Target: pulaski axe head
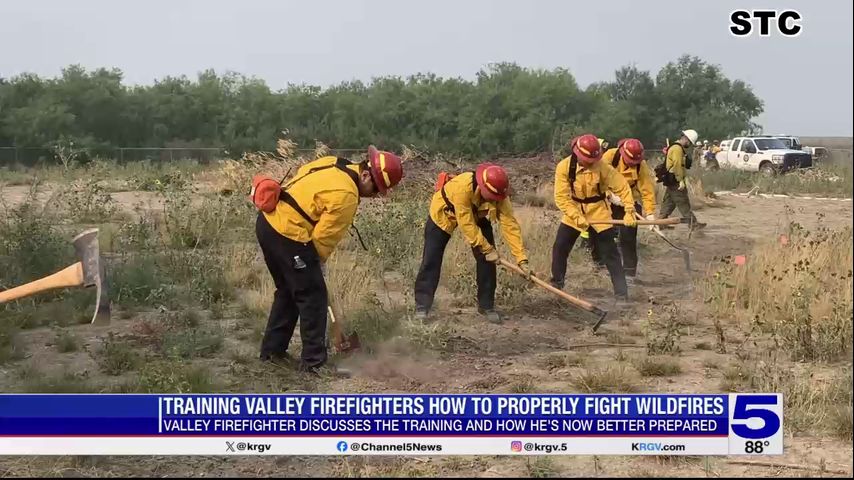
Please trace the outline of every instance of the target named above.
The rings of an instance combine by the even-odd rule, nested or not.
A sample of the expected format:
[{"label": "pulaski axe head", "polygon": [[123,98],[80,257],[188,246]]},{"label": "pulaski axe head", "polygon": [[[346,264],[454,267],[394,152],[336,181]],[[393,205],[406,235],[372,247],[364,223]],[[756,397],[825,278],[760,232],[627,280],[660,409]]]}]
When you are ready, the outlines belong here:
[{"label": "pulaski axe head", "polygon": [[97,227],[83,232],[72,240],[77,256],[82,266],[83,280],[82,287],[96,287],[96,308],[91,323],[99,325],[109,324],[111,309],[109,290],[104,266],[100,254]]}]

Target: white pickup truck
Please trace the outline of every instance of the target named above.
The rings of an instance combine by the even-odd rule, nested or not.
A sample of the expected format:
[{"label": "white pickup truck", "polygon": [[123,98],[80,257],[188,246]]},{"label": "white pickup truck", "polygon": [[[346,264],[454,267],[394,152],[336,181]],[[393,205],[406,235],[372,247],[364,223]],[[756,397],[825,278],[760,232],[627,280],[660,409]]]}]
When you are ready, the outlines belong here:
[{"label": "white pickup truck", "polygon": [[734,168],[748,171],[759,172],[769,175],[798,168],[812,167],[812,155],[803,151],[788,148],[784,141],[778,138],[770,136],[749,136],[747,137],[737,137],[728,141],[727,148],[716,155],[717,163],[723,168]]}]

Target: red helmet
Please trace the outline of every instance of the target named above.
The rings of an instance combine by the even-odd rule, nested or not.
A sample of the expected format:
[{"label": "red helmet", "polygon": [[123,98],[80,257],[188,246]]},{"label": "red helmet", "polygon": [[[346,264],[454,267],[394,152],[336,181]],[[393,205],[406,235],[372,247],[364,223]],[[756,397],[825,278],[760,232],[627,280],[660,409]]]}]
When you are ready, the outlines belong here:
[{"label": "red helmet", "polygon": [[624,141],[620,146],[620,151],[621,157],[626,165],[633,166],[638,165],[644,158],[644,145],[637,139],[631,138]]},{"label": "red helmet", "polygon": [[368,147],[368,156],[371,174],[376,187],[380,194],[384,194],[391,188],[400,182],[403,176],[402,159],[396,155],[390,152],[377,150],[373,145]]},{"label": "red helmet", "polygon": [[591,134],[584,134],[576,139],[573,143],[572,150],[581,164],[588,166],[593,164],[597,161],[601,159],[602,155],[601,146],[596,136]]},{"label": "red helmet", "polygon": [[500,201],[506,198],[509,188],[509,179],[505,169],[497,165],[485,163],[478,166],[475,173],[476,181],[483,198],[489,201]]}]

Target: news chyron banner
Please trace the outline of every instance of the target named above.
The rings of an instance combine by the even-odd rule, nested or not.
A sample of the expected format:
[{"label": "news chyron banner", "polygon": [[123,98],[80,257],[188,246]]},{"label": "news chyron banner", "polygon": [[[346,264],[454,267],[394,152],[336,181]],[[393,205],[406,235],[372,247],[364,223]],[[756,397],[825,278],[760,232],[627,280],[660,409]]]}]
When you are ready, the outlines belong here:
[{"label": "news chyron banner", "polygon": [[706,395],[671,394],[617,395],[532,394],[518,395],[302,395],[294,394],[260,395],[101,395],[0,394],[0,454],[5,455],[473,455],[775,455],[783,454],[782,401],[781,394],[736,394]]}]

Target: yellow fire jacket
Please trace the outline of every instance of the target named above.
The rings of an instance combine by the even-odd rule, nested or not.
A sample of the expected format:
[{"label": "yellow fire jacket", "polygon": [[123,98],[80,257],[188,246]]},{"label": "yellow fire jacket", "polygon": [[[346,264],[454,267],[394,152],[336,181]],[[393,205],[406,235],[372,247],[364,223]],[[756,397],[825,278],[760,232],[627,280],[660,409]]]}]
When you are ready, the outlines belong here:
[{"label": "yellow fire jacket", "polygon": [[[290,205],[281,200],[274,211],[263,215],[275,230],[289,239],[303,243],[312,242],[322,260],[326,261],[352,224],[359,205],[359,197],[358,186],[348,174],[335,167],[323,169],[309,174],[311,169],[335,164],[338,159],[328,155],[300,167],[293,179],[283,186],[305,212],[316,221],[316,225],[312,225]],[[357,163],[347,167],[358,174],[359,168]]]},{"label": "yellow fire jacket", "polygon": [[437,226],[450,235],[459,226],[467,243],[479,249],[484,255],[495,249],[485,238],[477,225],[477,220],[486,217],[499,222],[502,236],[507,243],[516,261],[520,263],[528,259],[524,246],[520,227],[514,215],[509,197],[499,202],[490,202],[481,197],[479,189],[473,189],[473,172],[465,172],[454,177],[445,184],[444,191],[455,210],[451,212],[448,208],[441,191],[434,192],[430,206],[430,217]]},{"label": "yellow fire jacket", "polygon": [[[581,224],[588,224],[597,232],[609,229],[612,225],[602,224],[590,225],[591,221],[611,220],[610,206],[604,194],[609,190],[619,196],[625,206],[626,213],[634,214],[634,208],[631,190],[623,176],[618,173],[611,165],[601,160],[596,162],[589,169],[578,162],[574,183],[570,185],[570,156],[558,163],[555,171],[554,194],[557,207],[564,213],[562,223],[582,232],[586,230],[586,225],[583,229]],[[591,199],[601,195],[601,200],[589,203],[580,202],[576,199]]]},{"label": "yellow fire jacket", "polygon": [[684,180],[686,175],[685,168],[685,156],[686,154],[684,149],[681,144],[676,143],[676,144],[671,145],[667,151],[666,164],[667,170],[674,174],[678,183]]},{"label": "yellow fire jacket", "polygon": [[[635,202],[641,203],[644,213],[649,214],[655,212],[655,179],[652,171],[644,159],[637,167],[626,165],[621,157],[614,168],[622,175],[627,182],[631,190]],[[619,148],[608,149],[604,154],[601,161],[613,166],[615,157]]]}]

